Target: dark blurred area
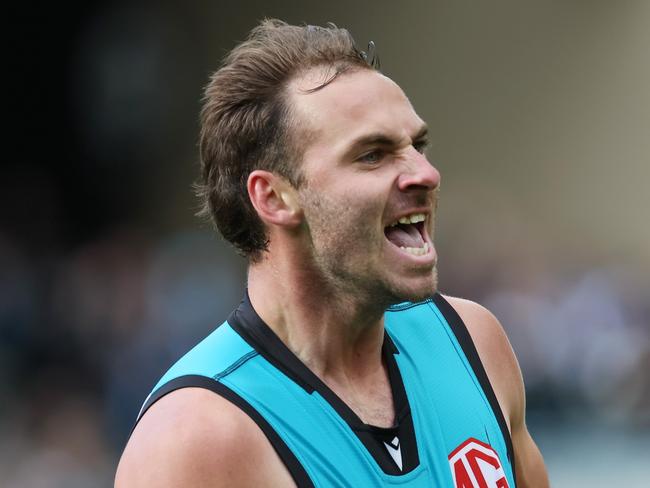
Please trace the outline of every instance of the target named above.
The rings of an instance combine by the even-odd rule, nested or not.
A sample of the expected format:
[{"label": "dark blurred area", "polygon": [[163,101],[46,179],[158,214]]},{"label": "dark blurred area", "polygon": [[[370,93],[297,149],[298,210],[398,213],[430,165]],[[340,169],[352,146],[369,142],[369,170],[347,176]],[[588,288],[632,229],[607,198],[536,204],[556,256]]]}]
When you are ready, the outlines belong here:
[{"label": "dark blurred area", "polygon": [[432,130],[433,146],[429,155],[443,175],[437,237],[442,292],[471,298],[489,307],[504,325],[521,363],[528,394],[528,422],[547,460],[554,487],[641,486],[650,473],[646,460],[650,447],[650,230],[648,223],[650,169],[650,3],[632,0],[619,2],[442,2],[294,4],[290,2],[96,2],[71,8],[57,4],[10,6],[7,148],[0,173],[0,486],[110,487],[116,464],[142,400],[167,367],[223,320],[242,297],[246,263],[206,225],[193,216],[197,206],[190,187],[198,174],[196,145],[201,89],[221,59],[262,17],[275,16],[293,23],[334,23],[350,29],[361,46],[374,39],[386,74],[400,83]]}]

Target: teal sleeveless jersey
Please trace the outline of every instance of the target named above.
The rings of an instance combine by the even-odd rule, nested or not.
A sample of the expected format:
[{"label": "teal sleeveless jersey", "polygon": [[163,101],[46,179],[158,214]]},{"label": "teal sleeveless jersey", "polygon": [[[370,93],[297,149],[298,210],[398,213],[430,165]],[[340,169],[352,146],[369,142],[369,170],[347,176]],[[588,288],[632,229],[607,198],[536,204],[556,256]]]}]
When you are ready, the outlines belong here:
[{"label": "teal sleeveless jersey", "polygon": [[223,396],[247,413],[265,433],[299,487],[397,487],[514,488],[514,456],[508,430],[495,396],[465,325],[448,302],[438,293],[432,299],[417,303],[405,303],[388,308],[385,315],[384,355],[392,388],[396,414],[396,426],[386,429],[367,425],[295,356],[257,315],[246,297],[238,309],[219,327],[171,367],[154,388],[141,409],[138,420],[154,402],[169,392],[186,387],[203,387]]}]

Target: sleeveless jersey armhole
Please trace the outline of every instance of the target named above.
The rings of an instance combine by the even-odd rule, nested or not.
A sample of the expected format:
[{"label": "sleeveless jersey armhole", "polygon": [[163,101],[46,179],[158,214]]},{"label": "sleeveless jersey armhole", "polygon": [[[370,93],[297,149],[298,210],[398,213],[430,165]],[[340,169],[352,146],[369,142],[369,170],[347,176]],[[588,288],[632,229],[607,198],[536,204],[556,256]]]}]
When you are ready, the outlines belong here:
[{"label": "sleeveless jersey armhole", "polygon": [[508,460],[510,461],[512,468],[512,473],[516,485],[515,460],[513,447],[511,437],[502,411],[473,341],[466,326],[452,305],[441,295],[441,294],[437,293],[433,296],[433,301],[447,321],[452,331],[466,356],[475,375],[481,386],[494,414],[506,444]]},{"label": "sleeveless jersey armhole", "polygon": [[254,421],[263,432],[291,475],[298,488],[313,488],[314,485],[303,466],[274,429],[253,406],[232,390],[218,381],[208,377],[199,375],[184,375],[171,380],[152,393],[141,410],[131,432],[133,431],[142,417],[151,406],[162,397],[178,389],[193,387],[207,389],[221,396],[238,407]]}]

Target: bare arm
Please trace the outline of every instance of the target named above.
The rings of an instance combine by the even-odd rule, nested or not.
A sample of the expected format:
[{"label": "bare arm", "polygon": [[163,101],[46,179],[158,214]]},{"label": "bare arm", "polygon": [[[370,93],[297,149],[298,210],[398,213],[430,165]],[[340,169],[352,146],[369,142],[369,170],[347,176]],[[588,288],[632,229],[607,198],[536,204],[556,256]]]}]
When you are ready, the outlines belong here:
[{"label": "bare arm", "polygon": [[115,482],[115,488],[150,487],[170,488],[190,486],[212,488],[266,486],[280,487],[295,486],[290,474],[261,430],[245,413],[225,399],[209,391],[196,388],[185,388],[168,394],[153,405],[141,420],[130,438],[118,466]]},{"label": "bare arm", "polygon": [[515,454],[515,468],[518,486],[524,488],[548,488],[549,480],[541,453],[527,430],[525,419],[525,394],[524,385],[518,362],[501,324],[487,309],[471,301],[450,297],[446,297],[466,325],[478,352],[509,428]]}]

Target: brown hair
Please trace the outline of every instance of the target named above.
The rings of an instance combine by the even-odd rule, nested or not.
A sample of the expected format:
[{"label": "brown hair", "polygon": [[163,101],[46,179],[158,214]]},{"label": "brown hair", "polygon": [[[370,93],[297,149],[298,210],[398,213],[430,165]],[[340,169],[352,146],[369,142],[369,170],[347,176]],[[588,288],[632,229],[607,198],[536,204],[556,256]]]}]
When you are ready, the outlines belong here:
[{"label": "brown hair", "polygon": [[218,71],[213,74],[205,90],[201,119],[200,141],[201,177],[196,189],[201,205],[198,215],[211,218],[225,239],[231,242],[241,254],[255,261],[268,246],[268,239],[264,226],[251,203],[247,191],[247,178],[253,169],[263,169],[274,172],[285,178],[296,188],[303,182],[299,163],[303,150],[292,137],[297,129],[293,127],[290,107],[286,97],[286,88],[289,81],[302,72],[318,66],[332,68],[330,77],[314,91],[321,88],[349,69],[378,69],[378,60],[357,49],[349,32],[330,24],[326,27],[289,25],[276,19],[266,19],[252,30],[248,38],[229,53]]}]

